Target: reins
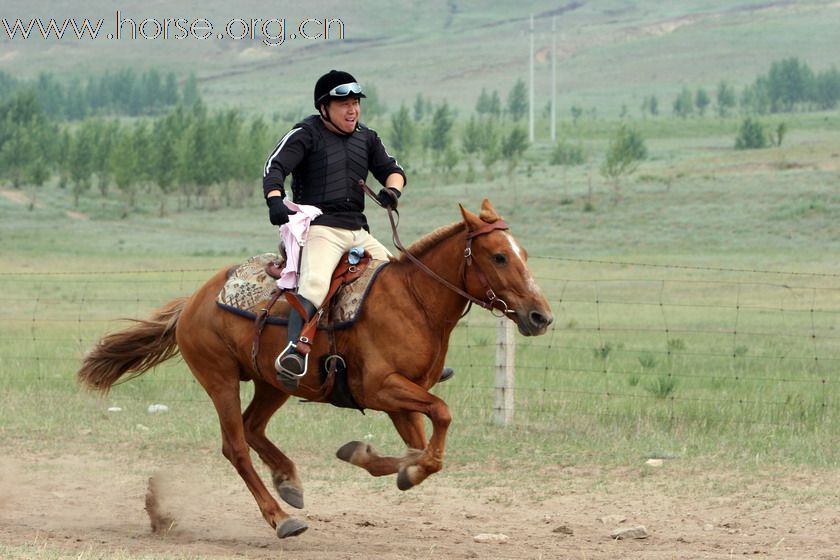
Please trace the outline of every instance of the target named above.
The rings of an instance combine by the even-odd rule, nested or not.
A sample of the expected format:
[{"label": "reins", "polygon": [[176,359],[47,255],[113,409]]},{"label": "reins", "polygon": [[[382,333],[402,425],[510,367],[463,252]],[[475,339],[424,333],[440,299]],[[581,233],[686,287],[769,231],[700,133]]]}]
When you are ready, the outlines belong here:
[{"label": "reins", "polygon": [[[487,278],[480,266],[475,262],[475,268],[480,282],[485,290],[487,301],[480,300],[442,277],[432,270],[405,248],[399,237],[397,223],[393,214],[400,214],[389,206],[382,205],[373,192],[362,179],[358,181],[359,186],[377,205],[387,210],[392,232],[392,239],[397,249],[422,271],[449,289],[468,300],[470,306],[476,304],[497,316],[502,317],[515,312],[507,307],[506,302],[498,297],[489,285]],[[464,270],[464,276],[466,276],[466,268],[473,265],[471,244],[473,239],[496,230],[508,230],[508,226],[504,220],[499,219],[476,230],[467,233],[467,240],[464,255],[466,266]],[[464,315],[469,311],[470,307],[466,308]],[[500,314],[496,315],[497,310]]]}]

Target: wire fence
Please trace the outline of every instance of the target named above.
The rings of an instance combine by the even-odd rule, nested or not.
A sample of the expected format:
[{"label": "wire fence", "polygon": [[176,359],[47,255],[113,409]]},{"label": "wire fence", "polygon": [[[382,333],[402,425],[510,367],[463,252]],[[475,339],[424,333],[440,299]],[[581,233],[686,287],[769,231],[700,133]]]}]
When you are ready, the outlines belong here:
[{"label": "wire fence", "polygon": [[[531,266],[552,307],[556,320],[545,336],[530,338],[516,335],[514,422],[546,431],[573,416],[694,422],[704,425],[731,423],[789,425],[840,424],[840,387],[836,373],[840,364],[840,275],[819,271],[780,271],[540,257],[531,259]],[[208,268],[102,271],[0,272],[0,366],[6,386],[44,381],[70,383],[82,355],[104,334],[124,326],[120,318],[142,318],[170,299],[194,291],[216,271]],[[501,366],[497,363],[498,325],[490,315],[475,309],[455,330],[446,363],[458,371],[454,380],[438,388],[443,397],[485,418],[493,414],[498,386],[493,372]],[[162,371],[167,386],[195,387],[195,381],[182,364]],[[179,392],[176,398],[190,400],[207,399],[198,388]]]}]

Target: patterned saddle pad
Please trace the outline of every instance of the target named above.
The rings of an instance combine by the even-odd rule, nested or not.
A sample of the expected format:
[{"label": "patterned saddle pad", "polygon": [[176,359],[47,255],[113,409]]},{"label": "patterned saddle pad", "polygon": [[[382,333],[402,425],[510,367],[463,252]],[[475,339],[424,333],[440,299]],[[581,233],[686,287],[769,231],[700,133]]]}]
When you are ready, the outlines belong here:
[{"label": "patterned saddle pad", "polygon": [[[251,319],[255,318],[276,288],[276,280],[265,272],[266,265],[273,262],[281,268],[285,258],[275,253],[267,253],[252,257],[229,271],[227,280],[217,296],[216,303],[220,308]],[[355,321],[370,287],[378,274],[388,261],[371,260],[364,272],[354,281],[341,287],[335,295],[329,319],[336,329],[347,328]],[[278,311],[285,310],[286,306],[275,305],[267,323],[286,325],[287,321],[285,314],[279,316]]]}]

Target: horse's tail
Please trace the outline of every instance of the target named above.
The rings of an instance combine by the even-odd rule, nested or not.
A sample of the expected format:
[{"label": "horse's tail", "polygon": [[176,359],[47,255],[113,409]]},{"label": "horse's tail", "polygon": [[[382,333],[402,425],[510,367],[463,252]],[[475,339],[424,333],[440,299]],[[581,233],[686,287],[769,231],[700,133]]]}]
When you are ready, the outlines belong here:
[{"label": "horse's tail", "polygon": [[123,330],[101,338],[96,345],[85,357],[77,374],[78,381],[92,389],[107,392],[115,382],[126,374],[131,374],[124,381],[132,379],[178,354],[176,331],[177,322],[189,297],[182,297],[174,300],[154,312],[150,318],[145,320],[135,320],[135,324]]}]

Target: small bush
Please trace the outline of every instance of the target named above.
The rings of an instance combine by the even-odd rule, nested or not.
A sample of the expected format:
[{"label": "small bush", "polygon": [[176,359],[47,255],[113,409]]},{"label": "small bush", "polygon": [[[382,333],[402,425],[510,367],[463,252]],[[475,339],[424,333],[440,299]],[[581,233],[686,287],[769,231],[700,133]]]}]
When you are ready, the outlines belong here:
[{"label": "small bush", "polygon": [[593,354],[595,358],[605,359],[609,356],[613,349],[612,344],[608,342],[603,345],[594,349],[593,350]]},{"label": "small bush", "polygon": [[660,399],[664,399],[671,395],[676,388],[676,379],[669,375],[661,375],[650,383],[645,385],[645,389],[655,397]]},{"label": "small bush", "polygon": [[580,144],[574,145],[564,141],[560,141],[555,147],[551,155],[550,162],[551,165],[567,165],[571,166],[584,164],[586,159],[583,148]]},{"label": "small bush", "polygon": [[736,139],[735,145],[735,149],[741,150],[748,149],[760,149],[768,147],[770,143],[766,132],[763,125],[758,121],[748,117],[743,122],[739,131],[739,135]]},{"label": "small bush", "polygon": [[638,358],[641,366],[646,369],[651,369],[656,367],[657,363],[656,357],[652,353],[646,352],[641,355]]}]

